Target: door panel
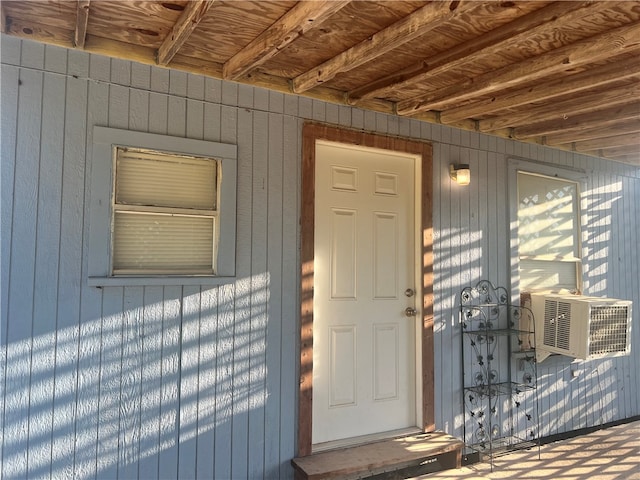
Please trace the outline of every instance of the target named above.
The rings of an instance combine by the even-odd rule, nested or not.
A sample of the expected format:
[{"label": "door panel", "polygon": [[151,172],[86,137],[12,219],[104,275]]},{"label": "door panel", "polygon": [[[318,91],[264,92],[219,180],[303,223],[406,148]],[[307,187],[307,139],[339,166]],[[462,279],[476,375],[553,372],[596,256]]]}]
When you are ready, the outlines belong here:
[{"label": "door panel", "polygon": [[355,405],[356,401],[357,378],[356,365],[356,331],[355,326],[330,327],[331,342],[330,349],[331,358],[330,397],[329,407],[335,407],[349,405]]},{"label": "door panel", "polygon": [[399,334],[397,325],[391,324],[387,325],[383,324],[374,325],[374,362],[373,367],[374,389],[373,400],[381,400],[396,399],[398,396],[399,370],[398,372],[399,364],[398,336]]},{"label": "door panel", "polygon": [[357,212],[354,210],[350,210],[331,208],[331,218],[331,299],[335,300],[344,299],[356,300],[356,286]]},{"label": "door panel", "polygon": [[373,233],[372,237],[373,241],[374,299],[393,299],[397,298],[398,286],[398,267],[397,263],[399,258],[398,245],[398,237],[399,235],[397,214],[393,213],[373,212]]},{"label": "door panel", "polygon": [[413,155],[318,141],[316,147],[314,267],[313,380],[313,413],[312,444],[416,426],[415,349],[416,317],[406,317],[406,307],[421,308],[414,301],[420,296],[406,297],[405,289],[416,289],[416,269],[420,262],[415,255],[415,173],[417,158]]}]

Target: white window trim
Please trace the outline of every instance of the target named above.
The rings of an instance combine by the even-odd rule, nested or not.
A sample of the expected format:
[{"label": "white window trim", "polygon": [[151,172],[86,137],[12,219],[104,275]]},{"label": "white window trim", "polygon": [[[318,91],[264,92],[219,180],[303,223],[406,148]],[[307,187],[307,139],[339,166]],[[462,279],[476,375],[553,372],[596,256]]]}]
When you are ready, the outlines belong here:
[{"label": "white window trim", "polygon": [[[88,265],[88,285],[95,286],[154,285],[214,285],[228,283],[235,279],[236,247],[236,190],[237,168],[237,146],[221,143],[96,126],[93,130],[93,154],[91,164],[91,188]],[[112,197],[114,176],[113,146],[149,149],[170,153],[215,158],[221,162],[222,177],[220,181],[220,203],[218,215],[219,229],[217,271],[217,275],[145,275],[117,276],[111,275],[111,237]]]},{"label": "white window trim", "polygon": [[579,187],[579,228],[578,237],[579,243],[578,247],[580,254],[577,260],[581,267],[577,275],[577,288],[581,291],[583,287],[584,265],[584,256],[582,252],[582,244],[584,240],[585,220],[584,214],[586,206],[583,193],[586,188],[588,178],[585,171],[561,165],[537,162],[519,158],[509,158],[507,163],[508,167],[508,190],[510,233],[510,270],[512,301],[520,303],[519,247],[518,230],[518,172],[536,174],[569,181],[576,182]]}]

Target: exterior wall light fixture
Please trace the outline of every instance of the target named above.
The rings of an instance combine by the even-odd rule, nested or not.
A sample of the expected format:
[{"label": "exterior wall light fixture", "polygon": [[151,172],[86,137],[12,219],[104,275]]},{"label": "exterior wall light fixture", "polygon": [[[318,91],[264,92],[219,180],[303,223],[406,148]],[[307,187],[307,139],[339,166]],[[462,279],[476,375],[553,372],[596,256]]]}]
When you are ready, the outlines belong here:
[{"label": "exterior wall light fixture", "polygon": [[452,180],[456,182],[460,185],[469,185],[470,181],[470,169],[468,164],[457,164],[459,165],[450,164],[450,176]]}]

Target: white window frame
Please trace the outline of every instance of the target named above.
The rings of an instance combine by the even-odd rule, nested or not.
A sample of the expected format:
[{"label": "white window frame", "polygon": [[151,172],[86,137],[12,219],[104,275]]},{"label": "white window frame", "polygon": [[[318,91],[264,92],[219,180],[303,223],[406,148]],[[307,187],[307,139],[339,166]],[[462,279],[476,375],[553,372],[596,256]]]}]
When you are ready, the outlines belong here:
[{"label": "white window frame", "polygon": [[[571,289],[576,293],[581,293],[583,288],[583,274],[584,276],[582,245],[583,234],[585,225],[582,213],[585,207],[583,197],[581,193],[586,185],[587,178],[584,171],[570,168],[565,166],[534,162],[521,159],[512,158],[508,160],[510,240],[511,286],[515,301],[519,301],[519,296],[521,292],[519,264],[521,257],[519,249],[518,214],[519,205],[518,184],[518,174],[523,173],[544,176],[577,184],[577,224],[578,228],[577,237],[577,244],[578,257],[564,260],[576,263],[576,285]],[[529,289],[526,291],[536,291],[539,289]]]},{"label": "white window frame", "polygon": [[[89,269],[88,284],[92,286],[125,285],[213,285],[227,283],[235,280],[237,146],[221,143],[96,126],[93,130],[93,155],[91,165],[91,188],[88,265]],[[121,275],[112,273],[112,240],[113,198],[115,175],[114,151],[116,147],[125,147],[150,150],[179,155],[213,158],[218,162],[219,178],[218,182],[217,239],[216,257],[214,261],[216,273],[211,275],[205,274],[149,274],[145,273]]]}]

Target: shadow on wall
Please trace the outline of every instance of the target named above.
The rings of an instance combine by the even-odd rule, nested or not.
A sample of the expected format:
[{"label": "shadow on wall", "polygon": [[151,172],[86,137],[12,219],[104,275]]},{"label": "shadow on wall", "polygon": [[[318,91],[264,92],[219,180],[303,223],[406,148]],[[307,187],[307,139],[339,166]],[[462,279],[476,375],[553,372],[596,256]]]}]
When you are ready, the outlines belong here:
[{"label": "shadow on wall", "polygon": [[[564,356],[554,356],[538,364],[538,391],[542,437],[579,429],[596,426],[636,415],[638,407],[631,384],[633,358],[638,356],[632,347],[632,357],[627,356],[586,360],[578,360]],[[632,225],[634,221],[631,217],[633,199],[629,189],[623,189],[623,182],[593,175],[591,182],[596,183],[581,191],[581,236],[583,264],[584,294],[629,299],[637,303],[640,299],[633,286],[632,262],[624,261],[625,252],[631,252],[631,232],[622,225]],[[637,325],[638,314],[636,310],[633,322]],[[640,338],[634,331],[635,339]]]},{"label": "shadow on wall", "polygon": [[614,296],[607,292],[615,278],[631,278],[623,272],[625,268],[630,268],[630,263],[624,259],[625,242],[630,242],[630,232],[628,240],[616,236],[613,228],[623,231],[618,226],[633,224],[629,203],[621,201],[624,195],[622,182],[609,182],[605,185],[591,188],[582,194],[583,255],[588,259],[584,266],[585,290],[589,295]]},{"label": "shadow on wall", "polygon": [[[269,377],[266,364],[269,282],[267,273],[213,289],[194,287],[111,287],[102,289],[101,318],[82,321],[79,325],[4,344],[5,362],[2,456],[2,472],[5,478],[47,477],[60,478],[116,477],[120,478],[177,477],[229,478],[235,475],[232,471],[231,450],[237,441],[245,472],[235,472],[245,477],[252,467],[261,472],[265,469],[265,425],[279,422],[279,403],[271,406],[268,392],[281,386],[278,372]],[[256,433],[255,446],[246,438]]]},{"label": "shadow on wall", "polygon": [[[451,200],[449,205],[443,204],[434,250],[435,256],[435,295],[436,313],[435,326],[436,342],[441,342],[441,347],[436,349],[436,368],[443,386],[440,393],[436,392],[437,410],[442,411],[443,422],[438,427],[462,437],[463,407],[458,387],[461,383],[459,363],[460,333],[457,309],[461,289],[487,277],[493,284],[500,284],[500,278],[506,278],[506,271],[511,268],[508,257],[508,238],[503,238],[492,228],[494,212],[485,211],[475,203],[476,191],[467,189]],[[633,359],[629,357],[608,358],[579,361],[559,355],[538,365],[538,394],[540,425],[534,436],[543,437],[559,433],[600,425],[637,414],[637,401],[633,397],[631,364]],[[616,226],[633,224],[630,193],[621,182],[607,180],[603,186],[588,188],[582,192],[581,205],[582,243],[585,266],[584,276],[586,293],[592,295],[611,295],[614,290],[618,295],[638,301],[637,294],[621,280],[630,277],[629,264],[620,263],[620,255],[631,250],[629,243],[631,234]],[[501,432],[509,428],[505,423],[505,411],[496,411],[496,421]],[[526,422],[516,417],[516,429],[520,437],[530,437],[525,430]],[[535,400],[531,393],[521,393],[520,402],[524,407]],[[449,378],[453,383],[453,398],[444,386]],[[465,375],[474,376],[470,364],[462,367]],[[467,431],[475,431],[473,421],[467,424]],[[453,425],[447,424],[448,417],[453,419]],[[540,278],[542,284],[550,279]],[[501,280],[507,286],[508,280]]]}]

